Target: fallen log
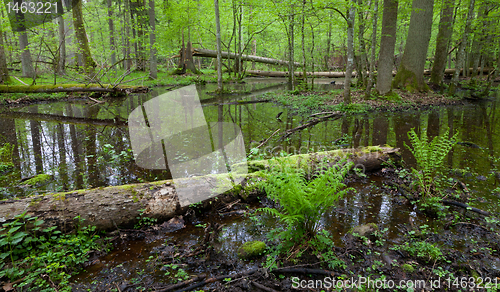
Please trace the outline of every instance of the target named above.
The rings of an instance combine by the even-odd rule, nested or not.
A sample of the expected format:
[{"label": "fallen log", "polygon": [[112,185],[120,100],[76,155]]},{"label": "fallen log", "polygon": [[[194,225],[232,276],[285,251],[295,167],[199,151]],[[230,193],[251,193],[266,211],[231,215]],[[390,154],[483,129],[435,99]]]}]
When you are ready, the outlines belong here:
[{"label": "fallen log", "polygon": [[[246,73],[249,76],[253,76],[276,77],[286,77],[290,74],[285,71],[273,71],[251,70],[247,70]],[[345,72],[337,71],[339,72],[306,72],[306,76],[310,76],[328,78],[345,78]],[[445,69],[445,75],[451,75],[454,73],[455,69]],[[294,72],[294,76],[303,76],[303,72]],[[431,75],[431,70],[424,70],[424,75]],[[492,70],[489,68],[484,68],[483,71],[486,74]],[[353,70],[352,77],[356,77],[358,72],[354,71]],[[393,70],[392,74],[395,76],[397,72]],[[469,69],[472,74],[473,68],[469,68]],[[460,74],[464,73],[461,69]]]},{"label": "fallen log", "polygon": [[[288,66],[288,61],[280,60],[272,58],[256,56],[254,55],[242,55],[241,58],[242,61],[251,61],[255,62],[262,63],[277,65]],[[204,49],[200,49],[194,48],[193,51],[193,56],[206,57],[217,58],[217,51],[213,50]],[[231,59],[236,59],[238,56],[238,54],[234,53],[227,54],[229,53],[226,51],[222,51],[222,58],[226,59],[230,58]],[[302,64],[298,62],[294,62],[294,66],[302,66]]]},{"label": "fallen log", "polygon": [[[162,222],[186,211],[180,207],[179,199],[172,180],[126,185],[41,195],[25,198],[0,201],[0,223],[14,221],[16,216],[25,212],[29,215],[36,216],[45,221],[44,226],[58,226],[65,231],[73,230],[75,222],[74,218],[78,216],[84,219],[83,226],[94,225],[99,230],[110,230],[122,227],[132,226],[138,222],[137,217],[144,216],[157,219]],[[371,146],[359,149],[344,149],[306,154],[302,154],[276,158],[292,166],[306,168],[315,166],[325,158],[332,162],[345,158],[367,171],[375,170],[382,167],[381,165],[391,157],[398,156],[398,149],[386,147]],[[269,160],[248,162],[249,173],[245,177],[259,177],[261,173],[259,171],[269,166]],[[239,192],[239,196],[244,200],[248,199],[248,194],[255,190],[254,185],[244,185],[243,188],[236,188]],[[191,185],[192,189],[196,189],[196,185]],[[211,178],[207,176],[207,180]]]},{"label": "fallen log", "polygon": [[119,85],[115,86],[108,84],[103,84],[102,86],[98,84],[57,84],[55,85],[33,85],[29,86],[21,85],[0,85],[0,93],[46,93],[69,92],[100,92],[121,93],[144,92],[148,91],[148,87],[138,86],[133,86]]}]

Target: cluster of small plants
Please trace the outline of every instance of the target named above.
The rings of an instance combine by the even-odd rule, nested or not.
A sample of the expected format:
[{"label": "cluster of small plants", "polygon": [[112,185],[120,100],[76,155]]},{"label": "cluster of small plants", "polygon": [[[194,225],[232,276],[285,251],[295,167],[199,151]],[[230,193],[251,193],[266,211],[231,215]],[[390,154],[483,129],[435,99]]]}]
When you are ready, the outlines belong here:
[{"label": "cluster of small plants", "polygon": [[4,223],[0,229],[0,279],[9,281],[17,291],[72,291],[68,281],[71,277],[89,257],[89,253],[94,250],[107,249],[99,241],[99,236],[95,234],[95,226],[79,228],[84,220],[79,217],[74,218],[77,222],[77,228],[73,234],[64,234],[57,230],[55,226],[41,229],[44,221],[24,213],[17,216],[12,222]]}]

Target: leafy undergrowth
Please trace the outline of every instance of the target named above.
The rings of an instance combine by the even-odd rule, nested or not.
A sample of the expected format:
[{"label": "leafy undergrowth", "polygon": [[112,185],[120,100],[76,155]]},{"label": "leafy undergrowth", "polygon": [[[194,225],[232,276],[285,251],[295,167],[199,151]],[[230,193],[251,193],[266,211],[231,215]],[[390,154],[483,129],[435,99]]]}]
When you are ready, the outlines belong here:
[{"label": "leafy undergrowth", "polygon": [[281,104],[290,108],[296,113],[300,115],[310,114],[314,112],[329,111],[338,111],[355,114],[358,113],[365,113],[371,111],[395,111],[413,109],[427,108],[440,105],[459,104],[463,103],[463,99],[456,97],[449,97],[441,94],[431,93],[410,93],[398,89],[394,90],[391,95],[383,97],[379,96],[374,96],[370,99],[365,99],[365,92],[362,90],[352,90],[351,95],[351,104],[345,104],[342,95],[343,89],[338,89],[330,91],[312,91],[300,92],[278,91],[266,94],[263,98],[272,100],[277,103]]},{"label": "leafy undergrowth", "polygon": [[107,249],[95,232],[95,227],[79,227],[82,223],[80,218],[75,218],[77,225],[76,231],[72,234],[63,234],[54,227],[41,228],[44,221],[24,213],[17,216],[13,222],[4,223],[0,229],[0,279],[5,282],[3,289],[9,291],[13,289],[18,292],[23,291],[72,291],[68,281],[72,275],[79,271],[82,264],[88,260],[92,251]]}]

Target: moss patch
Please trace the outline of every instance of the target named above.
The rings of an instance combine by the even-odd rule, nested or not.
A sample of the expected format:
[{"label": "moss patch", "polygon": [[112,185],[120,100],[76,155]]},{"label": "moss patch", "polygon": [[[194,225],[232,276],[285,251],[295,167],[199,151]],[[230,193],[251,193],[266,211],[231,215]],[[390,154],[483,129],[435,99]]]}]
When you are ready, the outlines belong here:
[{"label": "moss patch", "polygon": [[48,182],[48,181],[52,179],[52,176],[47,174],[39,174],[34,177],[23,182],[23,184],[35,186],[36,185],[41,185]]},{"label": "moss patch", "polygon": [[257,256],[262,255],[267,247],[265,243],[261,241],[248,241],[250,242],[245,242],[238,250],[238,256],[243,259],[249,259]]}]

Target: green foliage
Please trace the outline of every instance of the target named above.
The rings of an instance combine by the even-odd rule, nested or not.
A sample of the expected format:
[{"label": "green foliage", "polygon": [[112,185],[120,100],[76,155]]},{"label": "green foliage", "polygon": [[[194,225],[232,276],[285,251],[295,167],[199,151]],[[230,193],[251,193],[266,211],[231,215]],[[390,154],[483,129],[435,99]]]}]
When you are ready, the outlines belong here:
[{"label": "green foliage", "polygon": [[[11,282],[18,281],[14,286],[17,291],[71,291],[68,281],[72,274],[78,271],[80,265],[88,259],[90,251],[101,248],[97,241],[100,237],[94,234],[95,227],[78,228],[83,220],[75,216],[78,225],[75,234],[63,234],[54,227],[40,229],[44,221],[24,213],[15,217],[14,221],[2,225],[0,239],[0,274],[0,278],[6,277]],[[28,225],[33,228],[28,230]]]},{"label": "green foliage", "polygon": [[289,226],[288,230],[284,232],[296,239],[300,239],[304,236],[314,236],[318,232],[320,217],[351,189],[353,188],[347,188],[343,181],[347,174],[352,163],[348,163],[342,161],[338,163],[317,175],[318,176],[308,183],[304,177],[304,171],[294,169],[282,162],[274,166],[271,170],[266,172],[266,182],[264,186],[269,198],[279,203],[281,207],[279,210],[274,208],[263,208],[264,211],[278,218]]},{"label": "green foliage", "polygon": [[426,261],[437,261],[445,258],[444,257],[443,254],[439,247],[433,244],[429,243],[425,241],[412,241],[410,242],[406,242],[400,245],[396,246],[391,249],[396,250],[402,250],[408,252],[411,256],[419,258]]},{"label": "green foliage", "polygon": [[439,186],[441,186],[437,177],[439,175],[445,159],[448,153],[456,142],[455,142],[458,136],[458,131],[451,139],[448,137],[449,133],[449,129],[441,135],[436,137],[429,143],[425,130],[422,134],[422,138],[420,139],[412,128],[407,134],[414,149],[410,148],[405,142],[405,145],[413,154],[417,162],[417,169],[413,168],[411,169],[416,178],[421,191],[424,198],[435,195],[441,191]]},{"label": "green foliage", "polygon": [[12,162],[12,155],[14,147],[15,146],[8,143],[7,143],[0,147],[0,174],[9,170],[14,166]]},{"label": "green foliage", "polygon": [[138,222],[134,227],[135,229],[139,229],[143,227],[144,226],[151,226],[155,224],[156,224],[157,220],[156,218],[153,218],[145,216],[144,213],[145,209],[141,209],[139,210],[140,214],[135,218],[139,221]]}]

